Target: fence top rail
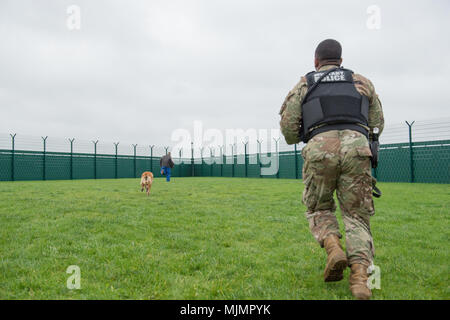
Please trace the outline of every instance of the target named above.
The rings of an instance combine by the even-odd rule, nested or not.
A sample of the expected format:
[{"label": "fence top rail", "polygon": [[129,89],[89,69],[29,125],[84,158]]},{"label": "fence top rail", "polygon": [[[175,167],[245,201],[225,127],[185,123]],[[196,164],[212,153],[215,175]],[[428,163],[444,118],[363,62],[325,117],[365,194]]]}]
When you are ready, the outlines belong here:
[{"label": "fence top rail", "polygon": [[[114,153],[107,154],[101,153],[93,153],[65,152],[45,151],[45,155],[49,156],[53,156],[70,157],[71,155],[74,157],[87,157],[91,158],[95,157],[100,158],[115,158],[116,156]],[[450,140],[435,140],[431,141],[412,142],[412,147],[424,147],[428,146],[433,147],[450,147]],[[160,159],[160,156],[141,155],[117,154],[118,159],[135,159],[146,160],[150,159],[156,160]],[[394,143],[392,144],[383,144],[379,146],[381,150],[401,148],[409,148],[409,143]],[[14,154],[44,155],[44,151],[42,150],[36,151],[15,149]],[[278,152],[279,156],[290,156],[295,155],[295,149],[288,151],[282,151]],[[244,154],[235,154],[233,155],[222,155],[227,159],[244,157]],[[13,153],[11,149],[0,149],[0,153],[7,154]],[[267,152],[260,155],[262,155],[270,157],[277,154],[276,152]],[[259,153],[253,153],[245,155],[249,158],[255,157]],[[210,154],[205,156],[196,158],[194,159],[207,159],[211,158]],[[184,162],[193,160],[187,157],[183,157],[180,159]],[[218,160],[221,156],[216,155],[211,157]],[[297,154],[300,155],[302,150],[297,148]],[[179,157],[176,156],[172,159],[179,161]]]},{"label": "fence top rail", "polygon": [[[412,142],[412,146],[423,146],[434,145],[438,146],[443,145],[448,145],[450,144],[450,140],[431,140],[433,141],[428,141]],[[409,147],[409,143],[394,143],[392,144],[384,144],[380,145],[380,147],[381,149],[386,148],[393,148]]]},{"label": "fence top rail", "polygon": [[[90,153],[79,153],[61,152],[47,151],[44,153],[48,156],[60,156],[69,157],[71,156],[78,157],[82,156],[87,157],[93,157],[102,158],[100,157],[109,158],[115,158],[116,156],[115,154],[104,154],[96,153],[98,154]],[[145,156],[139,155],[133,156],[135,155],[123,155],[117,154],[117,158],[126,159],[148,159],[152,158],[154,160],[158,160],[162,157],[158,156],[149,157],[151,155]],[[43,151],[19,150],[15,149],[14,152],[16,154],[44,155]],[[12,149],[0,149],[0,153],[12,153]],[[180,158],[183,160],[190,160],[190,158]],[[179,157],[173,157],[174,160],[179,160]]]}]

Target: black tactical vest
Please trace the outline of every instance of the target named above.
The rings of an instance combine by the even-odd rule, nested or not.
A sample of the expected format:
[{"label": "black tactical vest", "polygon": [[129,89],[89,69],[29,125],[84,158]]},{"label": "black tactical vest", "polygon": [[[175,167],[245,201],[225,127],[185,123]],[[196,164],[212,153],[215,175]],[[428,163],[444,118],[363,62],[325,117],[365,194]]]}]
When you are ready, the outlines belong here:
[{"label": "black tactical vest", "polygon": [[352,71],[347,69],[337,67],[316,84],[320,77],[329,71],[311,72],[306,75],[307,82],[309,89],[302,103],[302,131],[301,133],[302,141],[306,143],[310,139],[316,134],[332,130],[343,130],[348,129],[357,131],[368,137],[368,131],[360,125],[368,126],[368,115],[369,105],[368,98],[357,91],[353,82]]}]

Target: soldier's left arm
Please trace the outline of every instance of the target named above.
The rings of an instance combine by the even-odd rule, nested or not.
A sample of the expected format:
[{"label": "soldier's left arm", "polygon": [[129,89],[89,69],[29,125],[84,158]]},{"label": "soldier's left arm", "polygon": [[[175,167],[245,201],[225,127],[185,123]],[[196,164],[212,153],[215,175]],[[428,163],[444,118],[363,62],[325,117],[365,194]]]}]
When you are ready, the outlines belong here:
[{"label": "soldier's left arm", "polygon": [[279,114],[281,115],[280,126],[281,131],[285,138],[287,144],[295,144],[300,142],[301,113],[301,106],[303,98],[307,91],[307,85],[306,78],[302,77],[298,84],[289,92],[280,110]]},{"label": "soldier's left arm", "polygon": [[354,79],[355,85],[358,91],[362,94],[367,96],[369,100],[369,112],[368,123],[371,133],[374,128],[379,128],[379,135],[381,134],[384,128],[384,117],[381,102],[375,90],[373,83],[368,79],[358,74],[354,74]]}]

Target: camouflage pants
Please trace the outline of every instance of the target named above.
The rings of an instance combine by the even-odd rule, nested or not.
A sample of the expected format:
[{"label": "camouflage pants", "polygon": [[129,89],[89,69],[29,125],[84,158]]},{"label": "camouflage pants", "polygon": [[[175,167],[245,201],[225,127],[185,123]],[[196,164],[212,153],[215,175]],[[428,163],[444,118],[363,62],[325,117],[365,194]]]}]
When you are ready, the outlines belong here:
[{"label": "camouflage pants", "polygon": [[370,158],[371,154],[366,137],[356,131],[346,130],[334,130],[319,134],[312,138],[303,149],[302,154],[304,159],[303,174],[303,179],[305,186],[302,199],[307,208],[306,216],[309,222],[311,233],[323,248],[325,238],[332,234],[336,235],[341,238],[338,222],[335,215],[336,206],[333,196],[335,190],[340,206],[345,227],[347,256],[350,264],[359,263],[369,266],[373,259],[374,249],[369,220],[374,213],[372,194],[372,184]]}]

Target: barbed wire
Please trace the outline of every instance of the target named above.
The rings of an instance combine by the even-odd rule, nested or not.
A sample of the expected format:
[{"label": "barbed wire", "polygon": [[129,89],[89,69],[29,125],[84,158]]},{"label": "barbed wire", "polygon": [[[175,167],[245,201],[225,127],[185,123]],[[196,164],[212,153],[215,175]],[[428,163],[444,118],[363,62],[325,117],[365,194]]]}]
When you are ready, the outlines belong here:
[{"label": "barbed wire", "polygon": [[[295,145],[288,145],[283,138],[279,139],[275,138],[271,140],[267,139],[260,139],[257,143],[253,142],[246,143],[246,141],[237,142],[232,145],[213,146],[207,145],[194,148],[194,158],[208,158],[212,156],[217,157],[221,155],[229,156],[234,155],[249,154],[275,152],[290,152],[295,149]],[[191,147],[186,147],[181,149],[173,150],[171,145],[166,146],[147,144],[149,145],[138,144],[116,141],[117,142],[99,140],[96,144],[96,148],[97,154],[115,154],[117,145],[117,153],[121,155],[128,155],[132,156],[136,151],[136,156],[150,156],[159,157],[171,151],[174,159],[191,157]],[[412,142],[418,142],[444,140],[450,140],[450,118],[443,118],[441,119],[434,119],[415,121],[412,126]],[[380,137],[380,143],[385,144],[404,143],[409,141],[409,129],[407,123],[395,123],[386,125]],[[45,136],[22,135],[19,133],[14,138],[14,150],[33,151],[43,151]],[[48,136],[45,142],[46,152],[71,152],[71,146],[70,137],[63,138]],[[79,140],[75,138],[72,142],[72,151],[75,153],[82,153],[93,154],[95,150],[95,140]],[[0,133],[0,149],[7,150],[11,150],[13,138],[10,133]],[[296,145],[297,150],[301,150],[305,144],[300,143]]]}]

